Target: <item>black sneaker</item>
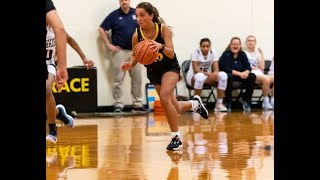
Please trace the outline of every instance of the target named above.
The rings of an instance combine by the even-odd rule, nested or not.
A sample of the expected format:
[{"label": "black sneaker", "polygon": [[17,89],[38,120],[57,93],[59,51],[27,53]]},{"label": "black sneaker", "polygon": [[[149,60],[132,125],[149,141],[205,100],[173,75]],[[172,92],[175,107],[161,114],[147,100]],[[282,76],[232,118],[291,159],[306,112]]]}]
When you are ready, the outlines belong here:
[{"label": "black sneaker", "polygon": [[49,133],[46,138],[47,141],[55,144],[57,141],[57,127],[53,127],[55,128],[50,128]]},{"label": "black sneaker", "polygon": [[167,147],[167,150],[172,150],[176,151],[180,150],[181,147],[182,149],[182,143],[179,138],[177,134],[174,138],[173,137],[170,143]]},{"label": "black sneaker", "polygon": [[226,102],[228,101],[224,102],[225,107],[227,108],[228,112],[231,112],[231,107],[232,109],[231,105],[231,101]]},{"label": "black sneaker", "polygon": [[123,109],[121,107],[117,106],[115,107],[113,112],[116,113],[122,113],[123,111]]},{"label": "black sneaker", "polygon": [[56,107],[59,111],[58,116],[57,114],[57,118],[63,122],[67,127],[72,128],[75,126],[75,122],[72,116],[71,116],[66,113],[65,107],[61,104],[57,105]]},{"label": "black sneaker", "polygon": [[139,107],[134,107],[133,105],[132,110],[132,111],[143,112],[149,112],[149,109],[148,109],[143,106]]},{"label": "black sneaker", "polygon": [[203,104],[200,96],[196,95],[193,97],[193,100],[197,100],[199,103],[199,105],[196,111],[197,112],[205,119],[208,119],[208,115],[209,115],[207,110]]},{"label": "black sneaker", "polygon": [[251,103],[247,101],[244,101],[241,97],[240,102],[241,102],[243,106],[243,110],[247,112],[250,112],[251,110],[251,104],[250,106]]}]

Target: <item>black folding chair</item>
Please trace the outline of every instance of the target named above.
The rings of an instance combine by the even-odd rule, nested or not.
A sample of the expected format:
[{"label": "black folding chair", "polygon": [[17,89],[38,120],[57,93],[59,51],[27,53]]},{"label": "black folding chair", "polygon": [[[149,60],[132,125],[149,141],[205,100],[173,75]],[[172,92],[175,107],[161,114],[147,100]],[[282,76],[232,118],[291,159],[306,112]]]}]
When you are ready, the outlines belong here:
[{"label": "black folding chair", "polygon": [[[185,60],[182,64],[181,70],[183,75],[184,80],[188,91],[189,97],[189,99],[192,99],[192,91],[194,91],[194,88],[191,86],[187,84],[187,80],[186,79],[187,73],[190,67],[191,60]],[[213,98],[215,102],[216,100],[216,98],[214,92],[215,87],[204,83],[203,90],[207,90],[211,92],[206,96],[202,95],[204,94],[202,92],[200,97],[202,98],[203,102],[208,103],[210,99],[211,95]]]}]

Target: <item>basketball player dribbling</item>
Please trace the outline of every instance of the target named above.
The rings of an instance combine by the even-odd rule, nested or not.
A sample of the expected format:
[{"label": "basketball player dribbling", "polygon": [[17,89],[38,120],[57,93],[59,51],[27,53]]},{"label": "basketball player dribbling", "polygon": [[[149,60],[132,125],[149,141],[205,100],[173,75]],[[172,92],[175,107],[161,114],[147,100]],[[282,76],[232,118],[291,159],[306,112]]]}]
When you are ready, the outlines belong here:
[{"label": "basketball player dribbling", "polygon": [[[186,111],[190,110],[198,112],[203,118],[208,119],[208,111],[204,106],[199,96],[194,96],[193,100],[187,101],[177,101],[174,92],[177,82],[181,79],[180,72],[180,68],[174,49],[171,31],[169,27],[165,25],[164,21],[159,16],[157,9],[148,2],[140,2],[136,8],[136,17],[139,25],[132,37],[132,48],[140,41],[147,39],[151,40],[151,44],[150,48],[154,48],[154,51],[159,50],[158,56],[155,62],[149,65],[144,65],[147,69],[147,76],[152,85],[153,83],[160,98],[161,104],[165,112],[167,120],[171,130],[171,141],[167,147],[167,150],[172,150],[176,151],[181,149],[182,145],[182,135],[178,128],[179,114]],[[129,70],[137,64],[137,61],[132,54],[130,62],[124,62],[121,66],[121,70],[125,71]]]},{"label": "basketball player dribbling", "polygon": [[[48,75],[47,73],[46,86],[46,112],[49,129],[49,133],[46,138],[46,140],[53,143],[57,143],[57,135],[56,118],[60,119],[66,126],[70,127],[74,127],[74,120],[71,116],[67,114],[64,105],[56,105],[55,99],[53,95],[52,88],[54,81],[57,81],[57,86],[58,92],[63,85],[68,79],[68,73],[66,67],[67,62],[66,57],[66,52],[67,36],[63,25],[55,9],[53,2],[50,0],[46,0],[46,28],[47,32],[46,37],[46,60]],[[57,68],[55,65],[54,55],[57,50],[57,57],[59,65]]]}]

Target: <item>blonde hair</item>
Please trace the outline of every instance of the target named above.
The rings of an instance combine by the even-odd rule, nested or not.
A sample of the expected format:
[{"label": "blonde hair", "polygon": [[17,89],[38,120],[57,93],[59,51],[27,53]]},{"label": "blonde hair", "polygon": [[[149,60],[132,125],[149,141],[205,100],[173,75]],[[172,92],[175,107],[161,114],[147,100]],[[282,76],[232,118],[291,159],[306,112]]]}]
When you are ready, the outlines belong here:
[{"label": "blonde hair", "polygon": [[[257,41],[255,36],[251,35],[249,35],[248,37],[247,35],[246,42],[246,47],[245,45],[246,48],[244,49],[248,50],[247,43],[247,42],[250,37],[254,38],[255,42],[255,44],[256,46]],[[255,52],[256,47],[254,45],[254,49],[253,49]]]}]

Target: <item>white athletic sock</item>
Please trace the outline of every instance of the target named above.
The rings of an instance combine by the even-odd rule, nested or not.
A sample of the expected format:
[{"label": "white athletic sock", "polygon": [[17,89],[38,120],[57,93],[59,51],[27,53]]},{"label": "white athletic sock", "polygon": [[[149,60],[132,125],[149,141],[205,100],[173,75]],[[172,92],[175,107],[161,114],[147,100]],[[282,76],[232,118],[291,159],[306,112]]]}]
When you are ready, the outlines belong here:
[{"label": "white athletic sock", "polygon": [[189,103],[190,101],[192,105],[191,109],[192,111],[196,111],[198,109],[199,103],[197,100],[190,100]]},{"label": "white athletic sock", "polygon": [[180,131],[176,131],[178,132],[171,132],[171,139],[175,137],[177,134],[178,136],[181,141],[181,135]]}]

